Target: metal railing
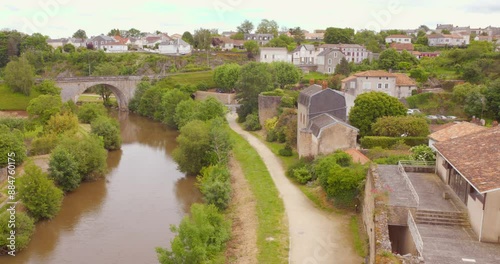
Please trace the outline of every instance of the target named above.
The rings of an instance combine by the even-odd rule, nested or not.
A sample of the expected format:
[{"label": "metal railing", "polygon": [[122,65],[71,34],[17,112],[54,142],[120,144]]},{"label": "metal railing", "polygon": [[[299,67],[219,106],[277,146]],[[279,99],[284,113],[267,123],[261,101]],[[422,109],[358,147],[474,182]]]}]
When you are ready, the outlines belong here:
[{"label": "metal railing", "polygon": [[417,250],[418,251],[420,256],[422,257],[423,255],[423,241],[421,236],[416,225],[416,223],[412,215],[410,210],[408,210],[408,217],[407,224],[409,228],[411,234]]},{"label": "metal railing", "polygon": [[419,197],[416,191],[407,174],[401,162],[402,161],[398,162],[398,169],[401,175],[405,180],[407,186],[410,190],[416,202],[418,208],[419,204]]}]

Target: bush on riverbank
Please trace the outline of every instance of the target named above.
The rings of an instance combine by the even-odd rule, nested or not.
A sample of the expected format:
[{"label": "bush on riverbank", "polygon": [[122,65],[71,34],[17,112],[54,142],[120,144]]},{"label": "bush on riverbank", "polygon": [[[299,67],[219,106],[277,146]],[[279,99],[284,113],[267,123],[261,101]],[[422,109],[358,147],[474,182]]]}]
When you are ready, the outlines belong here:
[{"label": "bush on riverbank", "polygon": [[53,182],[49,179],[47,174],[42,172],[43,171],[33,163],[26,165],[24,176],[20,177],[17,185],[19,198],[27,209],[30,215],[35,219],[49,219],[54,217],[59,212],[62,202],[63,196],[63,192],[55,186]]},{"label": "bush on riverbank", "polygon": [[89,124],[95,119],[100,116],[107,116],[107,111],[103,104],[90,103],[86,103],[79,107],[77,111],[78,115],[78,119],[83,123]]},{"label": "bush on riverbank", "polygon": [[170,230],[178,235],[171,241],[171,250],[160,248],[156,249],[160,263],[165,264],[190,263],[222,263],[225,259],[215,259],[219,257],[222,258],[220,254],[225,247],[225,242],[229,240],[231,229],[231,224],[217,208],[215,205],[192,204],[191,208],[191,212],[189,216],[184,217],[179,226],[172,226]]},{"label": "bush on riverbank", "polygon": [[201,175],[197,177],[199,187],[202,194],[207,204],[212,204],[216,206],[220,211],[224,211],[228,207],[231,197],[231,190],[230,173],[227,167],[223,164],[216,165],[207,167],[201,170]]},{"label": "bush on riverbank", "polygon": [[35,229],[34,222],[33,218],[29,217],[26,213],[18,211],[19,212],[15,212],[15,228],[8,224],[11,217],[10,211],[7,211],[0,214],[0,255],[7,254],[8,251],[12,251],[6,246],[11,245],[11,239],[7,239],[11,237],[11,231],[15,231],[15,246],[16,252],[22,250],[26,248],[33,234]]},{"label": "bush on riverbank", "polygon": [[23,141],[23,136],[22,132],[16,129],[11,129],[5,125],[0,125],[0,168],[7,166],[9,163],[9,157],[11,158],[10,162],[13,162],[17,165],[22,164],[22,163],[26,157],[26,148]]},{"label": "bush on riverbank", "polygon": [[80,184],[82,177],[78,171],[78,163],[75,159],[73,155],[64,148],[56,148],[52,153],[50,158],[49,167],[49,177],[65,192],[69,192],[75,190]]},{"label": "bush on riverbank", "polygon": [[93,120],[91,124],[91,133],[103,138],[104,148],[111,150],[115,150],[120,149],[122,141],[121,140],[120,129],[118,121],[114,119],[110,118],[106,116],[100,116]]}]

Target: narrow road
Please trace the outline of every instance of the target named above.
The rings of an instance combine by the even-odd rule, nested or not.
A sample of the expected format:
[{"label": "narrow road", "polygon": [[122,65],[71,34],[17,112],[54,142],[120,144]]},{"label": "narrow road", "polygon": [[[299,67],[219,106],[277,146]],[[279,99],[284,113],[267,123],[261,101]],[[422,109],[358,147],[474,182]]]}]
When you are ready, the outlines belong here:
[{"label": "narrow road", "polygon": [[289,256],[289,263],[298,264],[319,264],[327,263],[352,264],[363,263],[363,259],[354,252],[352,240],[349,229],[349,218],[334,213],[330,214],[324,212],[316,208],[312,202],[287,178],[279,159],[268,149],[266,145],[253,135],[243,130],[236,122],[237,115],[232,113],[227,116],[230,127],[237,133],[244,137],[259,154],[267,167],[270,174],[284,202],[285,208],[289,221],[289,229],[291,245]]}]

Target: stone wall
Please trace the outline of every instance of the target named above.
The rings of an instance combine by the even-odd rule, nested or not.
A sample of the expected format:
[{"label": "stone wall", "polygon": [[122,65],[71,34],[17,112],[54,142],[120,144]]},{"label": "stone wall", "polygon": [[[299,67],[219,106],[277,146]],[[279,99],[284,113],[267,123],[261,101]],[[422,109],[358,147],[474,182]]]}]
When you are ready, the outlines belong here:
[{"label": "stone wall", "polygon": [[266,120],[273,117],[278,115],[278,108],[281,102],[281,96],[267,96],[259,95],[258,99],[259,113],[259,121],[262,127],[263,126],[264,126]]},{"label": "stone wall", "polygon": [[312,143],[312,136],[313,138],[311,131],[310,131],[306,129],[301,129],[298,131],[297,140],[297,149],[299,157],[306,157],[313,156],[317,155],[317,144]]},{"label": "stone wall", "polygon": [[197,91],[195,95],[195,99],[198,100],[204,100],[209,97],[213,97],[223,104],[228,105],[232,105],[237,104],[236,98],[236,94],[234,93],[219,93],[215,92]]}]

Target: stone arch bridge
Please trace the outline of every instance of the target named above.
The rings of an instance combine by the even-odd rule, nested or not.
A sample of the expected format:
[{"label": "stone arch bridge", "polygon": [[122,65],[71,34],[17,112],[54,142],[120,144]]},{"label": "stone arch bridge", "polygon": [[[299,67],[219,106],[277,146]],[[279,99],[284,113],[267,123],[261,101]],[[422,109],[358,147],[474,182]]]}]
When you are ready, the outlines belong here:
[{"label": "stone arch bridge", "polygon": [[116,97],[120,110],[128,110],[129,101],[133,98],[137,85],[142,79],[144,77],[149,77],[150,79],[161,78],[157,76],[91,76],[89,77],[79,77],[57,78],[54,81],[56,82],[56,86],[62,88],[61,93],[62,100],[65,102],[69,100],[76,102],[81,94],[88,89],[97,85],[103,85],[110,89]]}]

